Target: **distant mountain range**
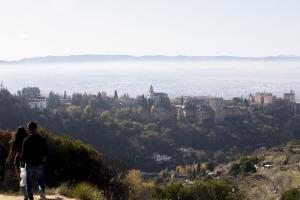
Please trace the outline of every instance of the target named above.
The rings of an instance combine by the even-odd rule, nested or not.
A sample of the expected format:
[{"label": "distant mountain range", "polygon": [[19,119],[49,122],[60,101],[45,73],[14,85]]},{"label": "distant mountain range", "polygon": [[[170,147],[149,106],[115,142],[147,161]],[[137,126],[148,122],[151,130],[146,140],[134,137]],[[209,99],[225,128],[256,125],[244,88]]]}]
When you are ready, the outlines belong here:
[{"label": "distant mountain range", "polygon": [[281,55],[277,56],[259,57],[248,57],[226,56],[176,56],[151,55],[142,56],[118,55],[71,55],[67,56],[54,56],[36,57],[20,59],[21,60],[10,61],[0,60],[0,64],[23,64],[27,63],[31,64],[48,63],[66,63],[89,62],[134,62],[138,61],[145,62],[191,62],[212,61],[248,61],[246,62],[252,61],[261,62],[274,61],[272,62],[279,61],[300,61],[300,56],[289,56]]}]

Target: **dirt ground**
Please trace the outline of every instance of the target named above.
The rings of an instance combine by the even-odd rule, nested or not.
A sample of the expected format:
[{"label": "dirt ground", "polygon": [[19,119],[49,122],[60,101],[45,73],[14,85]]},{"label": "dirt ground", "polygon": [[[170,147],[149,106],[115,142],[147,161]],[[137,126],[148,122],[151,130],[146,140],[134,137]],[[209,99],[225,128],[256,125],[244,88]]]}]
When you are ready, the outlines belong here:
[{"label": "dirt ground", "polygon": [[[23,200],[23,197],[21,196],[13,196],[0,194],[0,200]],[[76,199],[72,199],[65,197],[57,195],[47,195],[47,200],[74,200]],[[41,198],[39,196],[35,196],[34,199],[37,200]]]}]

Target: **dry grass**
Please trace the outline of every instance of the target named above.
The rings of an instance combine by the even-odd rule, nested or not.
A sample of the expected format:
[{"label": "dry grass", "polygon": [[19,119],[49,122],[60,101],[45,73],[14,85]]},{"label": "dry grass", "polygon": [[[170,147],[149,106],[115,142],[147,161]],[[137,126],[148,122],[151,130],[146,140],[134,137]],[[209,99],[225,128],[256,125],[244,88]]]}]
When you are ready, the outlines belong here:
[{"label": "dry grass", "polygon": [[104,200],[104,198],[102,194],[99,189],[92,185],[88,183],[80,183],[74,186],[69,186],[66,184],[61,185],[58,190],[60,194],[61,194],[68,197],[81,199],[82,200]]},{"label": "dry grass", "polygon": [[[300,187],[300,167],[299,160],[300,162],[299,146],[298,142],[296,142],[284,147],[279,149],[262,151],[257,154],[261,161],[258,168],[256,173],[252,175],[244,176],[239,176],[235,178],[231,177],[231,179],[235,184],[239,185],[240,189],[248,193],[249,198],[255,200],[273,200],[280,199],[280,196],[283,192],[292,188],[296,188]],[[267,161],[272,163],[272,168],[268,169],[264,169],[262,166],[262,161]],[[275,194],[274,190],[276,187],[278,190]],[[282,163],[285,160],[287,160],[287,164]]]}]

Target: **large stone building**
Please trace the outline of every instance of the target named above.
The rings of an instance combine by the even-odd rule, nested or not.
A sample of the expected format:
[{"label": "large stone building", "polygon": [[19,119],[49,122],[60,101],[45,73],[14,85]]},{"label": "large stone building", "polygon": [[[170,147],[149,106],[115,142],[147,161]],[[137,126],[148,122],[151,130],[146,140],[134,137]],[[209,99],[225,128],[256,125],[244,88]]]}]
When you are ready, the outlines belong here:
[{"label": "large stone building", "polygon": [[245,116],[249,114],[250,114],[249,107],[243,106],[226,106],[224,110],[224,116],[225,118],[229,118],[241,116]]},{"label": "large stone building", "polygon": [[299,114],[300,114],[300,102],[297,102],[296,105],[296,113]]},{"label": "large stone building", "polygon": [[208,106],[205,110],[205,108],[197,109],[189,108],[185,106],[180,106],[182,107],[178,107],[177,112],[177,119],[180,120],[192,123],[201,124],[206,120],[214,120],[214,113]]},{"label": "large stone building", "polygon": [[284,93],[284,102],[287,104],[288,108],[292,113],[296,114],[297,112],[297,105],[295,97],[295,93],[292,90],[288,93]]},{"label": "large stone building", "polygon": [[224,100],[222,98],[212,97],[207,97],[206,99],[208,100],[209,104],[209,105],[215,113],[215,122],[220,122],[224,121]]},{"label": "large stone building", "polygon": [[[297,112],[297,106],[295,94],[292,90],[288,93],[284,93],[283,99],[279,97],[273,96],[272,93],[264,93],[266,92],[260,93],[256,93],[255,95],[251,95],[250,93],[250,97],[249,99],[250,105],[255,105],[261,107],[268,106],[268,107],[268,109],[272,109],[277,106],[281,104],[285,104],[290,112],[294,113],[295,115]],[[272,105],[274,106],[269,106],[267,105]]]},{"label": "large stone building", "polygon": [[284,101],[292,103],[295,103],[296,102],[295,97],[295,92],[294,94],[293,90],[291,90],[290,93],[284,93]]},{"label": "large stone building", "polygon": [[168,96],[166,93],[160,93],[154,92],[153,86],[151,84],[149,92],[149,100],[152,101],[153,104],[151,108],[151,112],[156,120],[167,121],[172,121],[172,120],[176,119],[176,110],[171,106],[169,97]]},{"label": "large stone building", "polygon": [[183,119],[188,122],[202,124],[204,120],[208,120],[211,119],[216,122],[220,122],[224,120],[224,104],[223,99],[215,97],[203,96],[193,97],[189,96],[187,97],[181,97],[181,99],[174,99],[173,102],[181,103],[179,104],[181,105],[177,105],[178,114],[177,112],[178,119]]},{"label": "large stone building", "polygon": [[273,103],[273,97],[272,93],[259,92],[254,95],[250,94],[249,101],[251,105],[255,105],[259,106],[264,107]]},{"label": "large stone building", "polygon": [[158,104],[161,101],[167,99],[169,99],[168,95],[165,93],[159,93],[155,92],[153,87],[151,84],[149,92],[149,99],[153,101],[154,104]]},{"label": "large stone building", "polygon": [[176,110],[174,109],[167,109],[163,107],[158,107],[154,105],[153,105],[151,109],[151,114],[153,114],[154,118],[155,119],[161,121],[171,121],[176,120]]}]

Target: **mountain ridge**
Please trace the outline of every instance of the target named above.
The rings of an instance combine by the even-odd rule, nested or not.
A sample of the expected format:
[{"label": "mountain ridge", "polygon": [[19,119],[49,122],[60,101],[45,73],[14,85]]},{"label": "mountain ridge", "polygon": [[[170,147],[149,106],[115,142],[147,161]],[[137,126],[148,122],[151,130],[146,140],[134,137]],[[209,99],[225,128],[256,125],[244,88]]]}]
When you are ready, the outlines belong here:
[{"label": "mountain ridge", "polygon": [[192,62],[215,61],[243,61],[252,62],[250,61],[259,62],[265,62],[270,61],[274,62],[281,61],[300,61],[300,56],[296,56],[280,55],[276,56],[254,57],[225,56],[191,56],[179,55],[175,56],[153,55],[138,56],[126,55],[116,55],[94,54],[83,54],[81,55],[54,56],[48,55],[50,56],[35,57],[25,58],[17,60],[13,60],[9,61],[7,60],[0,60],[0,64],[23,64],[27,63],[31,64],[48,63],[65,63],[88,62]]}]

